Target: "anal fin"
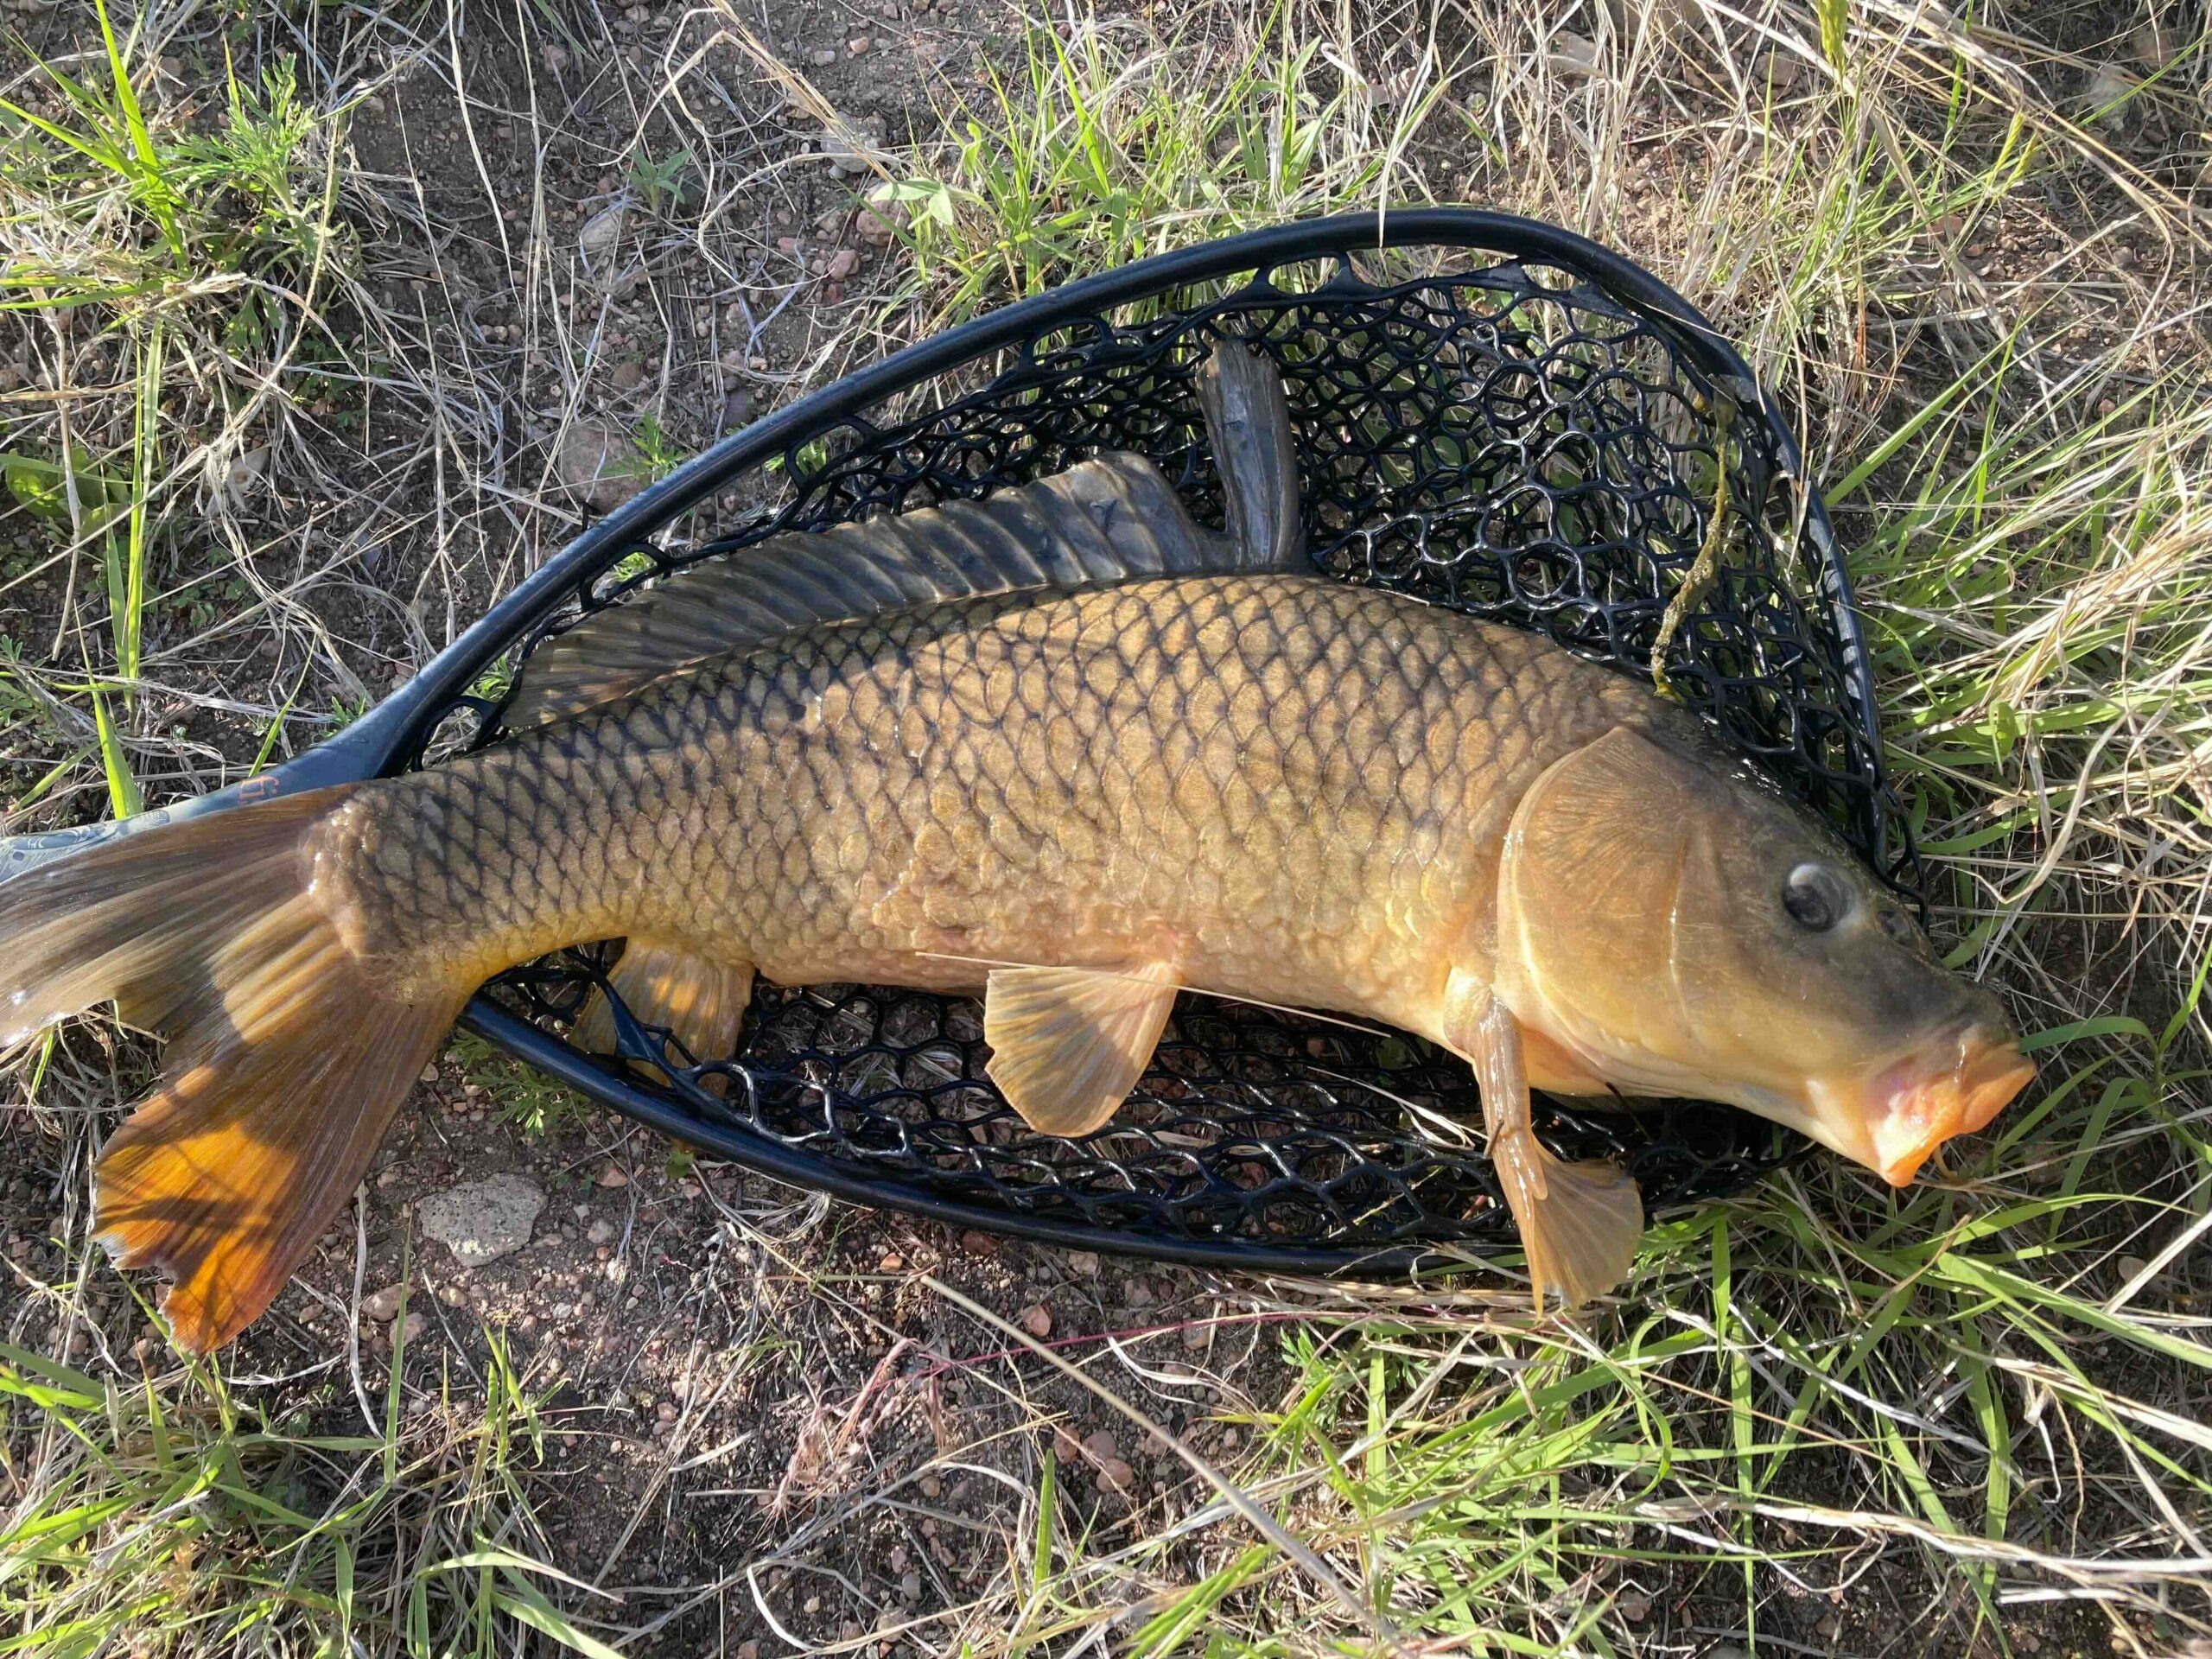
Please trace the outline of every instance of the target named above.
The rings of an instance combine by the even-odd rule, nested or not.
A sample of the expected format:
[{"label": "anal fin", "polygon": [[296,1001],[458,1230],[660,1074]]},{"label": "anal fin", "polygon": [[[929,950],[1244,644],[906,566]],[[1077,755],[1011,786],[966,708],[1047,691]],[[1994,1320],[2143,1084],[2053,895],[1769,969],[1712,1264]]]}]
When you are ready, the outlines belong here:
[{"label": "anal fin", "polygon": [[[735,1053],[751,995],[753,972],[750,965],[710,959],[687,946],[632,938],[607,977],[616,994],[642,1025],[667,1027],[696,1063],[725,1060]],[[611,1007],[604,995],[594,990],[572,1033],[575,1043],[590,1052],[610,1054],[618,1052],[618,1036]]]},{"label": "anal fin", "polygon": [[1179,988],[1176,970],[1171,963],[1157,961],[1118,970],[1031,967],[992,969],[987,979],[983,1033],[993,1051],[986,1072],[1031,1128],[1041,1133],[1070,1137],[1090,1133],[1109,1120],[1150,1062]]}]

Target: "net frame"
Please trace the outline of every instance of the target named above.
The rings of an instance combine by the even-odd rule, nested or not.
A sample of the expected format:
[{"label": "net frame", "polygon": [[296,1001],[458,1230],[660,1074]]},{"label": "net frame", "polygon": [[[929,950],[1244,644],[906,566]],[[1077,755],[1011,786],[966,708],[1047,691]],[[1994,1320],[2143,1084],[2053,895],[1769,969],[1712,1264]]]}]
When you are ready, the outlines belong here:
[{"label": "net frame", "polygon": [[[1223,516],[1192,378],[1217,337],[1241,338],[1281,368],[1294,411],[1307,543],[1319,569],[1547,633],[1567,649],[1668,686],[1834,825],[1894,886],[1917,893],[1916,856],[1884,779],[1868,663],[1839,547],[1785,421],[1739,356],[1685,300],[1620,256],[1554,227],[1465,208],[1313,220],[1180,251],[1070,284],[947,331],[737,432],[586,531],[372,717],[353,754],[391,773],[501,740],[501,686],[545,639],[700,558],[733,556],[765,537],[969,497],[1051,474],[1105,448],[1131,448],[1157,463],[1203,525]],[[1514,1230],[1478,1136],[1479,1102],[1465,1065],[1407,1036],[1185,995],[1142,1084],[1105,1129],[1073,1141],[1033,1135],[984,1077],[980,1010],[971,1000],[866,987],[759,988],[736,1057],[694,1057],[620,1005],[604,945],[569,951],[499,976],[469,1004],[464,1022],[493,1043],[643,1124],[766,1174],[856,1200],[1053,1242],[1221,1267],[1392,1274],[1510,1243]],[[1623,1161],[1657,1214],[1738,1191],[1806,1149],[1798,1136],[1728,1107],[1682,1101],[1605,1109],[1537,1097],[1536,1131],[1560,1155]],[[582,1054],[565,1034],[594,988],[613,1000],[623,1061]],[[693,534],[694,509],[736,492],[757,502],[738,529]]]}]

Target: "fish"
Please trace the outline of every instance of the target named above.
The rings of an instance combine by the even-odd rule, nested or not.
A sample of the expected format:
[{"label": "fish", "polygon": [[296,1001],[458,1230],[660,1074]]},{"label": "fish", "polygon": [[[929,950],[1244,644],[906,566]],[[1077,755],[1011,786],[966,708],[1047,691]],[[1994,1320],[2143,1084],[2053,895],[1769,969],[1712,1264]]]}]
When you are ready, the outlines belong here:
[{"label": "fish", "polygon": [[[1109,451],[1033,484],[708,559],[583,620],[524,661],[499,741],[416,772],[304,791],[126,835],[0,883],[0,1043],[101,1002],[167,1041],[157,1081],[97,1160],[94,1230],[121,1267],[160,1269],[175,1340],[204,1353],[258,1317],[353,1191],[405,1095],[472,993],[492,976],[568,945],[623,940],[609,982],[634,1012],[701,1059],[734,1052],[753,984],[852,982],[982,994],[989,1078],[1037,1132],[1077,1137],[1104,1127],[1144,1072],[1179,992],[1206,993],[1372,1020],[1435,1043],[1468,1064],[1537,1306],[1581,1305],[1628,1276],[1644,1225],[1638,1191],[1618,1166],[1558,1158],[1532,1132],[1529,1093],[1709,1097],[1766,1116],[1904,1185],[1946,1140],[1983,1127],[2033,1076],[2000,1001],[1943,967],[1911,914],[1834,832],[1686,709],[1535,633],[1318,574],[1304,552],[1293,420],[1279,373],[1262,353],[1225,340],[1201,366],[1198,396],[1224,499],[1225,531],[1202,530],[1151,461]],[[586,1013],[579,1037],[613,1047],[605,1007]]]}]

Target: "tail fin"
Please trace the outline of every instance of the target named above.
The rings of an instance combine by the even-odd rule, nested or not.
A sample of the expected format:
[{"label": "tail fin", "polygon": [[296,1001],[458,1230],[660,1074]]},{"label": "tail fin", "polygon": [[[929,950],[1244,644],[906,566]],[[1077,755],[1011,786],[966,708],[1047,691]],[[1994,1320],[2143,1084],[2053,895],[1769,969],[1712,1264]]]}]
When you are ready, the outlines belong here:
[{"label": "tail fin", "polygon": [[397,1107],[455,1018],[467,987],[403,1001],[378,982],[349,948],[315,881],[315,828],[353,791],[346,785],[164,825],[104,844],[0,884],[0,1046],[11,1046],[60,1017],[112,998],[124,1019],[168,1039],[160,1083],[108,1143],[96,1169],[95,1233],[123,1267],[157,1266],[175,1280],[162,1303],[181,1344],[200,1353],[226,1343],[264,1310],[357,1184]]}]

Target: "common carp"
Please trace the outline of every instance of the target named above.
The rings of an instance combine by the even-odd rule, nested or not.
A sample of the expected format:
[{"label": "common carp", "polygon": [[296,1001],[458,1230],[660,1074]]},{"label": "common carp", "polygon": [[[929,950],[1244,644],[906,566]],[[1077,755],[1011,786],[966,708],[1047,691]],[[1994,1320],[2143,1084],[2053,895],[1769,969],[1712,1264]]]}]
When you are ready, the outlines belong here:
[{"label": "common carp", "polygon": [[812,537],[785,537],[683,573],[577,626],[526,664],[499,743],[418,773],[316,791],[130,834],[0,885],[0,1042],[101,1001],[168,1040],[160,1081],[99,1160],[95,1228],[122,1265],[162,1268],[177,1340],[204,1351],[263,1312],[363,1174],[379,1136],[471,993],[490,976],[564,945],[626,939],[612,982],[634,1011],[703,1059],[731,1053],[754,977],[982,990],[990,1077],[1033,1128],[1074,1136],[1103,1125],[1141,1075],[1181,988],[1362,1016],[1414,1032],[1467,1059],[1537,1294],[1580,1303],[1625,1275],[1643,1224],[1635,1185],[1610,1165],[1560,1161],[1530,1132],[1529,1091],[1706,1096],[1777,1118],[1902,1185],[1943,1140],[1984,1125],[2031,1077],[1999,1003],[1942,968],[1909,913],[1832,833],[1686,711],[1535,635],[1315,575],[1300,551],[1289,411],[1271,365],[1224,344],[1202,376],[1202,401],[1229,507],[1225,537],[1202,532],[1147,461],[1109,454],[1024,489]]}]

